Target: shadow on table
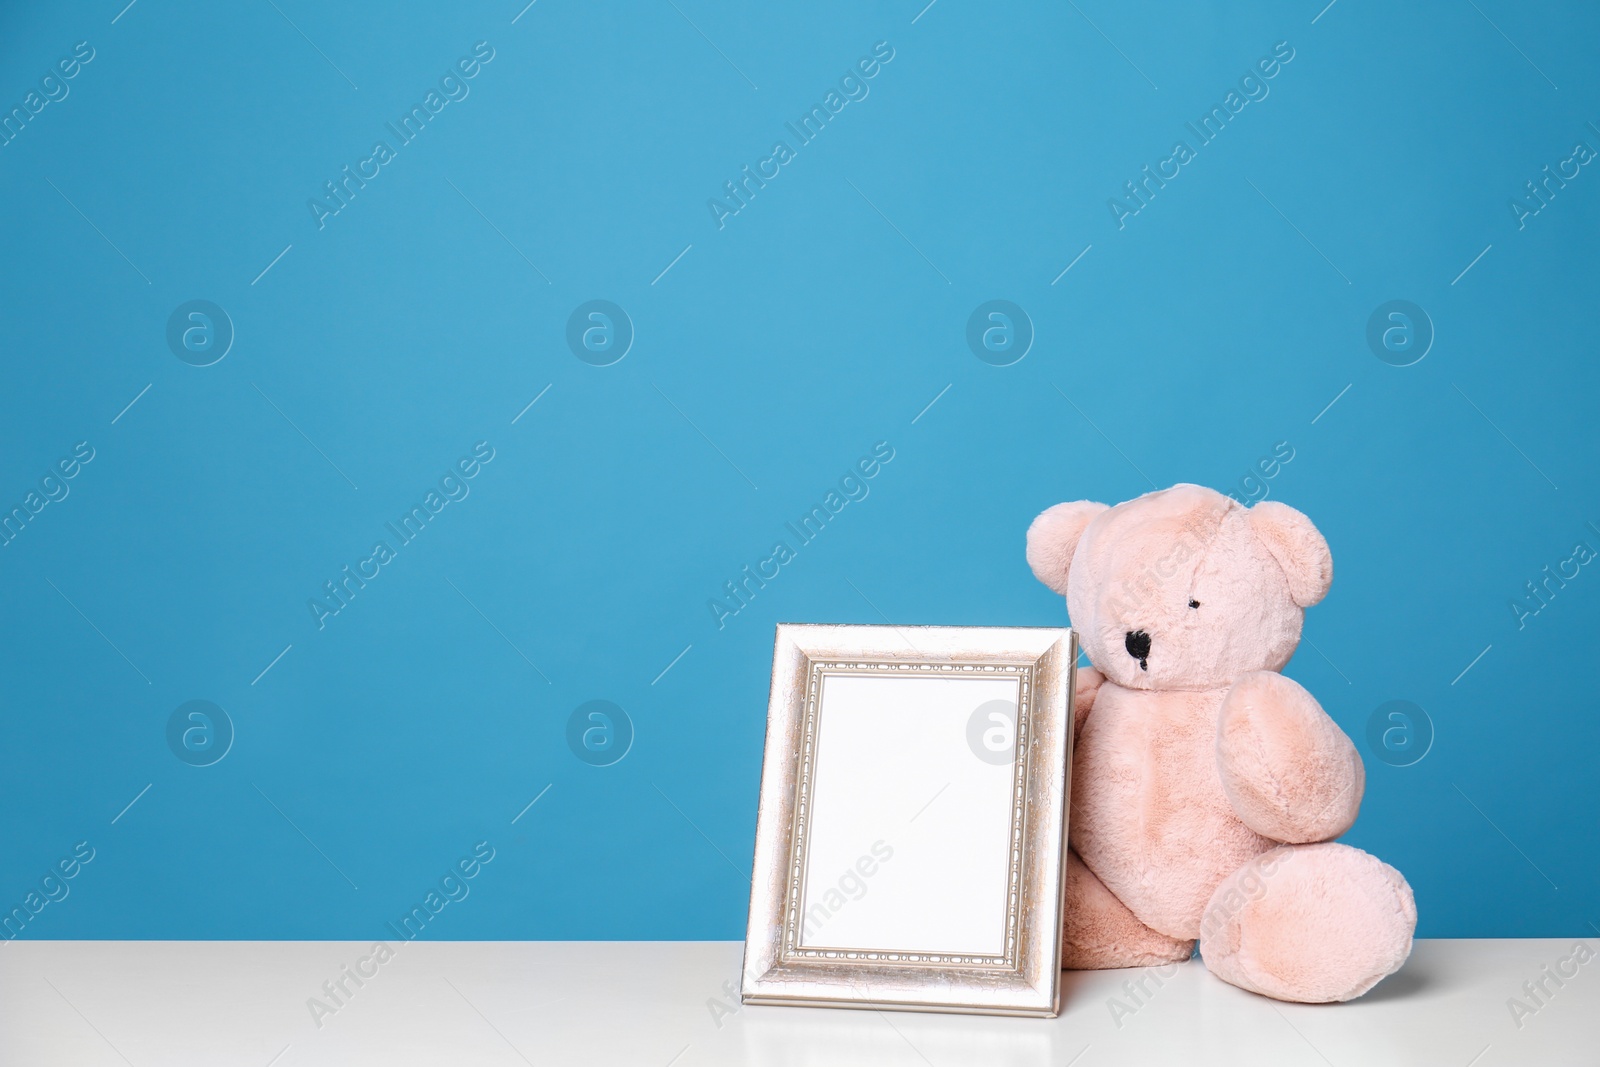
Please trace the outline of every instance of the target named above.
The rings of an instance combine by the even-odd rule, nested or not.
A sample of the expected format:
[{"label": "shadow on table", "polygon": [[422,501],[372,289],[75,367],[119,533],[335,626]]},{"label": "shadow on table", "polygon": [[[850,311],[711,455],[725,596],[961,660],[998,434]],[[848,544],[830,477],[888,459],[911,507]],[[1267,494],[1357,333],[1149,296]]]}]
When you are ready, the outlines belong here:
[{"label": "shadow on table", "polygon": [[1416,995],[1434,984],[1424,970],[1408,963],[1397,973],[1385,979],[1356,1002],[1363,1003],[1373,1003],[1402,1000]]}]

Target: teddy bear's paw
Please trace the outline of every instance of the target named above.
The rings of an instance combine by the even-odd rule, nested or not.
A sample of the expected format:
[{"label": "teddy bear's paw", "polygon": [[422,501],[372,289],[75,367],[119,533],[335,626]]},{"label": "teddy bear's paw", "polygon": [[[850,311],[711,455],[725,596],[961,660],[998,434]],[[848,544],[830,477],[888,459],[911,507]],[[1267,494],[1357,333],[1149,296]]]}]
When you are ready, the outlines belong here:
[{"label": "teddy bear's paw", "polygon": [[1187,960],[1193,955],[1194,941],[1170,937],[1146,926],[1089,870],[1075,852],[1068,852],[1066,907],[1064,917],[1062,965],[1064,969],[1099,969],[1155,966]]},{"label": "teddy bear's paw", "polygon": [[1074,694],[1074,741],[1078,737],[1091,710],[1096,696],[1105,679],[1103,674],[1093,666],[1077,668],[1073,690]]},{"label": "teddy bear's paw", "polygon": [[1302,843],[1330,840],[1347,830],[1356,818],[1364,789],[1364,767],[1352,742],[1302,686],[1276,672],[1264,671],[1243,675],[1228,692],[1219,714],[1217,742],[1218,767],[1224,789],[1240,820],[1258,833],[1275,841]]},{"label": "teddy bear's paw", "polygon": [[1358,997],[1401,966],[1409,955],[1417,916],[1412,891],[1398,871],[1361,850],[1337,843],[1281,846],[1251,860],[1217,886],[1202,918],[1200,952],[1208,969],[1235,986],[1284,1001],[1312,1003],[1340,1002]]}]

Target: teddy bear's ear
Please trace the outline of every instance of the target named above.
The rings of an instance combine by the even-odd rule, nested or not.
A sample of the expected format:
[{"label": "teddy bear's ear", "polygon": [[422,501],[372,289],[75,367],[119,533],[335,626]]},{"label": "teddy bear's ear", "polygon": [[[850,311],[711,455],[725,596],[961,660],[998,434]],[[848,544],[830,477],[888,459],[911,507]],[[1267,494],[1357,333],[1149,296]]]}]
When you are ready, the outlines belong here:
[{"label": "teddy bear's ear", "polygon": [[1077,501],[1058,504],[1041,513],[1032,523],[1027,531],[1026,556],[1032,571],[1041,582],[1060,595],[1066,595],[1069,566],[1082,534],[1092,519],[1108,509],[1108,505],[1089,501]]},{"label": "teddy bear's ear", "polygon": [[1302,608],[1311,606],[1323,599],[1330,587],[1333,573],[1331,552],[1324,537],[1304,514],[1280,502],[1268,500],[1259,502],[1249,509],[1248,516],[1252,529],[1281,567],[1287,578],[1292,598]]}]

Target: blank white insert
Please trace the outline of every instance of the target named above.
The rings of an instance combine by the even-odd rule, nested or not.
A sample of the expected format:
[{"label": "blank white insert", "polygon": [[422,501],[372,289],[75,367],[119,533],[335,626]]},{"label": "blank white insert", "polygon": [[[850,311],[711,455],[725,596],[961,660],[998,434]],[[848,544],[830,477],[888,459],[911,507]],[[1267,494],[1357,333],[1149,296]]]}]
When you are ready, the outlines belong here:
[{"label": "blank white insert", "polygon": [[821,690],[804,883],[801,947],[1001,955],[1004,950],[1014,766],[983,760],[969,746],[969,723],[980,706],[1000,699],[1016,706],[1020,688],[1016,676],[938,676],[897,674],[887,675],[825,674]]}]

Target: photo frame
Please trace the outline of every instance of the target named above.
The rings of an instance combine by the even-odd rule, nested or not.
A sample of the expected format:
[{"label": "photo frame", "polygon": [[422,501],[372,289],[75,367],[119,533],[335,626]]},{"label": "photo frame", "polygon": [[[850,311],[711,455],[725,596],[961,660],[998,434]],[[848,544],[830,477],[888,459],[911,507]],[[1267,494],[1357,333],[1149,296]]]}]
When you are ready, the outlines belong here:
[{"label": "photo frame", "polygon": [[889,1009],[1051,1017],[1059,1011],[1061,943],[1077,641],[1071,629],[781,624],[777,626],[742,985],[744,1003]]}]

